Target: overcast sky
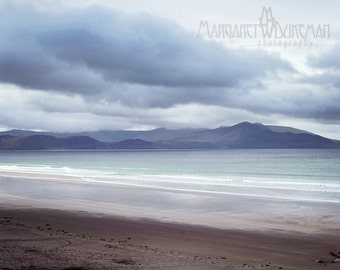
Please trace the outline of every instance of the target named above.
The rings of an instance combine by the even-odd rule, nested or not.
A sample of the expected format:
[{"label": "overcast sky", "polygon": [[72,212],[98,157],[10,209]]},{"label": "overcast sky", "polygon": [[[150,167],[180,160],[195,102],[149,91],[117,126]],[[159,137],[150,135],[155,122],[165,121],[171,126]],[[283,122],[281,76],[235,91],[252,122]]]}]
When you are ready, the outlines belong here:
[{"label": "overcast sky", "polygon": [[306,1],[200,0],[175,1],[165,0],[116,0],[30,1],[0,0],[0,129],[24,129],[54,131],[72,131],[126,129],[205,127],[211,128],[235,124],[242,121],[258,122],[275,125],[286,125],[308,130],[331,138],[340,139],[340,39],[339,1]]}]

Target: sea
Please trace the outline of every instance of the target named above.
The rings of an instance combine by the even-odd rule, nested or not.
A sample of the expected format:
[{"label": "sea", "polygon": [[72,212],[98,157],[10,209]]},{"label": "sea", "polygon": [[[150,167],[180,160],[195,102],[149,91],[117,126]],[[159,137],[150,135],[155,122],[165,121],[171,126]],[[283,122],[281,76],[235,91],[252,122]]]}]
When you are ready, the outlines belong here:
[{"label": "sea", "polygon": [[[333,209],[340,209],[340,150],[309,149],[228,150],[141,150],[101,151],[0,151],[0,194],[45,201],[54,200],[59,202],[64,201],[69,203],[84,202],[97,208],[104,207],[117,209],[117,205],[126,209],[139,209],[147,217],[158,210],[166,216],[166,211],[200,213],[216,212],[233,213],[247,212],[249,208],[257,213],[265,211],[287,213],[297,206],[289,202],[302,202],[304,206],[301,211],[305,213],[312,212],[316,204],[331,203]],[[253,205],[259,205],[255,211]],[[0,197],[3,204],[5,199]]]}]

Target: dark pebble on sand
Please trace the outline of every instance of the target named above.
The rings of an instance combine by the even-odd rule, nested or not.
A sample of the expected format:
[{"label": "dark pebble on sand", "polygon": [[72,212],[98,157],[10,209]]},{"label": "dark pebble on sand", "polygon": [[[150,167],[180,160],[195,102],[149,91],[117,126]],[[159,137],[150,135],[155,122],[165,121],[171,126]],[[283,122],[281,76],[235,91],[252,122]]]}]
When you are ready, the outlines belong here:
[{"label": "dark pebble on sand", "polygon": [[315,262],[320,263],[326,263],[326,262],[322,260],[318,260]]}]

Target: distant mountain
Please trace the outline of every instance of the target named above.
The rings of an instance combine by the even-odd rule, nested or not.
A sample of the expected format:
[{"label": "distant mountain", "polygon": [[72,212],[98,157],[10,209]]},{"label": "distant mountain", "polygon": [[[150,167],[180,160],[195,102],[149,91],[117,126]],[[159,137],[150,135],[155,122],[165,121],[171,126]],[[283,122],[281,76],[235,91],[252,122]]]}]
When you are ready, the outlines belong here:
[{"label": "distant mountain", "polygon": [[209,143],[213,145],[217,148],[243,148],[247,149],[252,148],[339,148],[340,145],[331,140],[320,136],[309,133],[299,133],[294,128],[294,132],[276,132],[264,125],[257,123],[253,124],[246,122],[244,122],[230,127],[220,127],[216,129],[202,131],[196,135],[180,139],[183,141],[192,141]]},{"label": "distant mountain", "polygon": [[309,132],[289,127],[272,126],[268,126],[258,123],[243,122],[233,126],[227,127],[221,127],[214,129],[188,129],[170,130],[163,128],[147,131],[99,131],[75,133],[53,133],[16,130],[0,132],[0,150],[35,150],[58,149],[229,149],[284,148],[295,148],[299,149],[306,148],[340,148],[340,142],[323,137]]},{"label": "distant mountain", "polygon": [[8,135],[2,135],[0,138],[0,150],[44,150],[79,149],[149,149],[156,148],[153,143],[137,139],[132,139],[124,140],[119,142],[111,143],[101,142],[87,136],[72,136],[64,138],[58,138],[53,136],[45,135],[35,135],[23,137],[20,137]]},{"label": "distant mountain", "polygon": [[170,140],[187,135],[194,134],[197,132],[204,130],[205,129],[183,129],[171,130],[163,128],[158,128],[158,129],[143,131],[116,130],[108,131],[109,130],[99,131],[91,131],[72,133],[65,133],[43,132],[23,130],[13,130],[2,132],[0,132],[0,136],[3,135],[11,135],[20,137],[36,135],[42,135],[53,136],[59,138],[63,138],[73,136],[87,136],[92,138],[98,141],[105,142],[117,142],[130,139],[139,139],[148,141]]},{"label": "distant mountain", "polygon": [[158,147],[154,144],[150,142],[138,139],[128,139],[122,141],[109,144],[108,144],[106,148],[113,149],[153,149]]},{"label": "distant mountain", "polygon": [[280,126],[266,125],[266,127],[275,132],[283,133],[287,133],[287,132],[295,134],[309,134],[316,135],[312,133],[307,131],[290,127],[282,126]]},{"label": "distant mountain", "polygon": [[5,150],[36,150],[59,149],[88,149],[105,148],[103,143],[97,141],[92,138],[84,136],[75,136],[64,138],[58,138],[53,136],[45,135],[34,135],[22,137],[12,136],[8,135],[0,136],[0,149]]}]

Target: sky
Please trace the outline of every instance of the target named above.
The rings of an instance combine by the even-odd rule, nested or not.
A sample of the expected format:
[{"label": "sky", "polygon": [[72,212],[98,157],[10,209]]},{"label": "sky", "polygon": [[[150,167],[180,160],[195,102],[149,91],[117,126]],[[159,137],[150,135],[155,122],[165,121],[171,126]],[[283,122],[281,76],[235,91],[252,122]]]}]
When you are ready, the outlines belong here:
[{"label": "sky", "polygon": [[313,1],[241,0],[237,1],[219,0],[186,0],[180,1],[156,0],[84,0],[62,1],[40,0],[0,0],[0,130],[21,129],[66,132],[97,130],[144,130],[162,127],[171,129],[180,128],[213,128],[232,125],[243,121],[256,122],[272,125],[292,126],[335,139],[340,139],[340,21],[338,17],[340,2],[335,0]]}]

